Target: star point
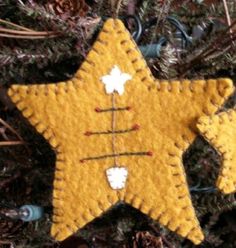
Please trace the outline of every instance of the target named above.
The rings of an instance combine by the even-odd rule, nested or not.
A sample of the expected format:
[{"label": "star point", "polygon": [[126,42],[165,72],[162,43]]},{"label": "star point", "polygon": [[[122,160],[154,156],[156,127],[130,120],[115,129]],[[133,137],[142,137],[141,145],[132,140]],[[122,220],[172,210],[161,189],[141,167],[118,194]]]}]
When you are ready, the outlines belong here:
[{"label": "star point", "polygon": [[235,143],[236,137],[236,109],[225,111],[218,114],[209,116],[201,117],[198,122],[197,126],[199,130],[202,135],[217,151],[222,157],[221,167],[218,178],[216,184],[219,189],[225,194],[235,193],[236,189],[236,147]]}]

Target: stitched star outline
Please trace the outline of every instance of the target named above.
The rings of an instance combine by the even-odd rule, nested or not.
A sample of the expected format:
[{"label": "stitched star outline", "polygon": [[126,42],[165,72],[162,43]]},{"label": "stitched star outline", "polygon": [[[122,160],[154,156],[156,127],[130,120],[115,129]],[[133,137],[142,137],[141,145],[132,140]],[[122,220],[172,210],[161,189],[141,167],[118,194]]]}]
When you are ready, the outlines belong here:
[{"label": "stitched star outline", "polygon": [[[140,52],[120,20],[109,19],[105,23],[96,41],[84,62],[70,81],[41,85],[29,85],[25,86],[13,85],[9,90],[9,95],[18,108],[30,122],[49,142],[55,150],[57,157],[53,196],[53,222],[51,233],[58,240],[64,239],[111,207],[119,201],[123,201],[137,208],[173,231],[197,244],[203,240],[203,235],[192,205],[182,161],[182,155],[195,138],[197,134],[196,123],[199,117],[215,113],[225,100],[233,91],[233,84],[229,79],[184,81],[159,81],[153,77]],[[123,71],[133,77],[125,87],[125,93],[116,96],[114,105],[112,105],[112,95],[107,95],[103,85],[100,80],[103,75],[107,75],[116,64]],[[106,170],[112,166],[114,158],[118,159],[118,164],[127,166],[129,173],[125,188],[121,190],[113,190],[109,185],[106,179]],[[114,154],[112,147],[111,133],[115,133],[116,145]],[[116,113],[115,130],[111,126],[111,116]]]}]

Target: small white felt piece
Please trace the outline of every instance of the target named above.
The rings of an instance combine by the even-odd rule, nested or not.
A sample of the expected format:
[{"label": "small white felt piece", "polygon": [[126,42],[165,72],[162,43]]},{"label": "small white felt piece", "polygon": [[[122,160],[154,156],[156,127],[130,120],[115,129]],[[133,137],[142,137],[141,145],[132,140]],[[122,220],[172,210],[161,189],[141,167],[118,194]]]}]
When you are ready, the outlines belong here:
[{"label": "small white felt piece", "polygon": [[124,167],[113,167],[106,170],[106,172],[107,178],[110,185],[112,189],[117,190],[121,189],[125,187],[125,184],[127,179],[128,173],[127,169]]},{"label": "small white felt piece", "polygon": [[122,73],[118,66],[116,64],[112,69],[110,73],[111,74],[106,75],[101,78],[102,83],[105,84],[105,89],[107,94],[110,94],[116,91],[117,92],[121,95],[124,93],[124,86],[127,81],[133,78],[132,77],[132,76],[126,73]]}]

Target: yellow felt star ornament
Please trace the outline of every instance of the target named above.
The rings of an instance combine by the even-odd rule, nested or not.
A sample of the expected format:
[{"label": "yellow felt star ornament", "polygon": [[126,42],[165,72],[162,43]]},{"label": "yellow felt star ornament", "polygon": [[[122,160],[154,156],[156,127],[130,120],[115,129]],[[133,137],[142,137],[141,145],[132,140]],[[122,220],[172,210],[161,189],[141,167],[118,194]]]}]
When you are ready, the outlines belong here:
[{"label": "yellow felt star ornament", "polygon": [[53,197],[54,212],[53,217],[52,234],[58,240],[63,240],[84,225],[98,216],[119,201],[123,201],[142,211],[177,233],[191,240],[196,244],[200,243],[204,238],[192,205],[184,170],[182,163],[182,155],[196,136],[195,122],[202,115],[214,113],[224,101],[233,91],[232,83],[229,79],[162,82],[153,78],[139,50],[120,20],[109,19],[105,23],[96,41],[84,62],[73,78],[65,82],[44,85],[12,86],[8,92],[11,97],[23,114],[50,143],[57,153],[57,158]]},{"label": "yellow felt star ornament", "polygon": [[223,193],[227,194],[232,193],[236,191],[236,110],[231,109],[227,111],[219,113],[219,114],[208,117],[203,117],[199,119],[197,126],[200,132],[207,141],[221,154],[222,158],[222,165],[220,170],[220,174],[217,180],[217,186]]}]

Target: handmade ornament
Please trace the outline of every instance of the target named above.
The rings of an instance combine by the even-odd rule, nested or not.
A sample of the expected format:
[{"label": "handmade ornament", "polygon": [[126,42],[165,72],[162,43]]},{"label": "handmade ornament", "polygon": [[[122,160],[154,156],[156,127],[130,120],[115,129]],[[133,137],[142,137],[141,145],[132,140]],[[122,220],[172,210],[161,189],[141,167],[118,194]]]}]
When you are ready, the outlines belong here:
[{"label": "handmade ornament", "polygon": [[220,170],[220,174],[217,180],[217,186],[223,193],[227,194],[232,193],[236,191],[236,110],[227,110],[229,111],[219,113],[219,114],[208,117],[201,117],[197,125],[200,132],[203,136],[219,153],[222,157],[222,165]]},{"label": "handmade ornament", "polygon": [[200,116],[215,113],[218,108],[233,91],[233,86],[231,81],[227,79],[209,80],[161,82],[153,78],[139,50],[120,20],[111,19],[107,20],[90,52],[78,71],[72,79],[65,82],[41,85],[13,86],[9,89],[9,94],[23,114],[49,142],[55,149],[57,157],[53,197],[54,210],[53,215],[52,235],[58,240],[64,239],[95,218],[119,201],[123,201],[142,211],[173,231],[197,244],[203,240],[203,235],[192,205],[182,161],[182,155],[196,136],[196,122]]}]

